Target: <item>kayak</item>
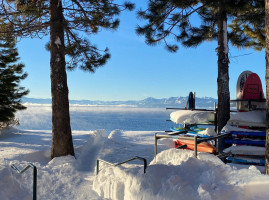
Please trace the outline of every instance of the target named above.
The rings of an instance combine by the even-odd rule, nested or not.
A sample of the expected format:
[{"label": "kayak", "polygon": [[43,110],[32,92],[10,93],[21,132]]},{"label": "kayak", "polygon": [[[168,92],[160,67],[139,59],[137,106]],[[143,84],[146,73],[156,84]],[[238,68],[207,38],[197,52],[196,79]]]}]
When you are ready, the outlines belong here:
[{"label": "kayak", "polygon": [[[216,147],[215,147],[212,145],[206,142],[202,142],[197,145],[197,151],[201,152],[214,153],[216,152]],[[194,150],[194,141],[192,140],[185,140],[179,139],[175,141],[175,148],[177,148],[181,146],[186,145],[183,149],[184,149]]]}]

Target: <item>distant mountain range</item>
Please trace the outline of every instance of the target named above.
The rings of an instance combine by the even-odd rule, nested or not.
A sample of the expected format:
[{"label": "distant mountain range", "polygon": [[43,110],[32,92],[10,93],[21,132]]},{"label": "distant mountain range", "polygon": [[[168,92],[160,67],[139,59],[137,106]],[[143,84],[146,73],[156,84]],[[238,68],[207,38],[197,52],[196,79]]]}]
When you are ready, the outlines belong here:
[{"label": "distant mountain range", "polygon": [[[123,105],[127,106],[131,106],[153,108],[153,107],[158,108],[166,108],[170,107],[183,108],[187,105],[186,104],[188,97],[174,97],[158,99],[150,97],[143,100],[139,100],[135,101],[136,100],[120,101],[102,101],[96,100],[98,101],[84,100],[69,100],[70,104],[90,105],[107,106],[114,106],[112,105],[118,106]],[[203,98],[196,97],[196,107],[199,108],[212,108],[214,107],[214,103],[218,100],[210,97],[201,97]],[[51,99],[43,99],[31,98],[23,97],[22,100],[23,103],[47,104],[51,104]]]}]

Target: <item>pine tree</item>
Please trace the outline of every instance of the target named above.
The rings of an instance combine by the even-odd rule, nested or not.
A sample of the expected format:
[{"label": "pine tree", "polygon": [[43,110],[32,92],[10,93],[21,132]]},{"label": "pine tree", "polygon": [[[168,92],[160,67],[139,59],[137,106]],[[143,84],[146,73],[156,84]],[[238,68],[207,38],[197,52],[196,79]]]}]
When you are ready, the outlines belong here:
[{"label": "pine tree", "polygon": [[52,115],[52,139],[51,158],[68,155],[74,155],[74,153],[70,123],[69,106],[67,81],[66,68],[71,70],[78,67],[85,71],[93,72],[99,67],[105,64],[110,55],[107,49],[101,50],[91,44],[86,35],[90,35],[98,33],[102,28],[111,29],[115,29],[119,26],[119,21],[116,17],[124,10],[133,10],[133,4],[129,3],[119,4],[119,1],[107,0],[68,0],[64,1],[58,0],[5,0],[1,6],[0,13],[2,22],[0,26],[0,34],[7,33],[20,37],[41,37],[50,33],[50,41],[48,48],[51,54],[50,66],[51,72]]},{"label": "pine tree", "polygon": [[237,10],[236,16],[232,21],[232,22],[229,26],[231,29],[230,35],[230,39],[231,39],[233,44],[239,48],[243,46],[249,48],[254,48],[254,49],[259,51],[265,48],[265,4],[264,0],[254,0],[250,1],[247,1],[244,6],[244,9],[240,10]]},{"label": "pine tree", "polygon": [[21,98],[26,95],[27,95],[29,91],[19,85],[21,81],[27,77],[27,73],[23,72],[24,65],[18,62],[19,59],[18,54],[16,47],[16,42],[14,38],[7,38],[1,37],[0,40],[0,127],[4,126],[14,119],[16,111],[25,109],[26,107],[21,104]]},{"label": "pine tree", "polygon": [[[166,0],[150,0],[148,4],[148,9],[144,11],[139,11],[138,16],[148,22],[145,26],[138,26],[136,30],[139,35],[144,35],[146,39],[146,43],[153,46],[163,40],[168,50],[175,53],[178,49],[178,45],[168,43],[168,41],[172,41],[173,39],[186,47],[196,47],[204,41],[218,40],[217,52],[218,56],[218,76],[217,80],[218,88],[218,130],[220,131],[230,118],[230,103],[229,80],[229,68],[228,45],[229,40],[234,45],[238,47],[245,47],[247,43],[249,44],[253,43],[253,39],[244,33],[244,37],[240,37],[239,33],[235,30],[231,33],[228,32],[229,23],[232,23],[235,18],[239,18],[243,21],[243,17],[248,13],[249,6],[254,2],[250,0],[239,1],[227,0],[192,0],[188,1]],[[194,22],[191,18],[194,17],[199,18],[200,22]]]}]

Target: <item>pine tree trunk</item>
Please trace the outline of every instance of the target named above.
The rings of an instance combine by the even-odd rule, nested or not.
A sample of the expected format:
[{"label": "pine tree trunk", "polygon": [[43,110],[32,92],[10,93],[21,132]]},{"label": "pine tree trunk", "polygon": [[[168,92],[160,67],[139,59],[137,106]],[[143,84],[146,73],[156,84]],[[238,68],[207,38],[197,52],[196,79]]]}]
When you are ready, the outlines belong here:
[{"label": "pine tree trunk", "polygon": [[265,24],[266,36],[266,45],[265,49],[266,53],[265,57],[266,57],[266,95],[266,143],[265,147],[266,147],[265,157],[266,161],[265,167],[266,171],[266,174],[269,174],[269,0],[266,0],[265,3],[265,14],[266,20]]},{"label": "pine tree trunk", "polygon": [[64,25],[62,5],[61,1],[57,0],[50,0],[50,48],[51,58],[50,62],[51,74],[51,83],[52,105],[52,137],[51,158],[68,155],[74,155],[72,136],[70,124],[69,106],[68,93],[67,81],[65,56],[64,49]]},{"label": "pine tree trunk", "polygon": [[228,48],[227,27],[227,17],[225,9],[224,0],[220,0],[219,10],[218,23],[218,76],[217,80],[218,90],[218,131],[222,131],[221,130],[226,124],[230,117],[230,102],[229,81],[229,67]]}]

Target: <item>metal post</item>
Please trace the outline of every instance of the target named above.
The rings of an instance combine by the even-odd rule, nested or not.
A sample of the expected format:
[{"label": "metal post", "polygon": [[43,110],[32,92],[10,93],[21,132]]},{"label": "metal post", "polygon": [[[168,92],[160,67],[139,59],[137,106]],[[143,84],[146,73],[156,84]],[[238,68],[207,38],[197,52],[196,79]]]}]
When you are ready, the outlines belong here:
[{"label": "metal post", "polygon": [[37,198],[37,170],[36,166],[31,163],[28,163],[28,164],[24,169],[20,170],[13,164],[12,163],[11,168],[18,172],[20,174],[24,173],[25,171],[31,167],[32,169],[33,167],[33,200],[36,200]]},{"label": "metal post", "polygon": [[223,150],[222,146],[222,142],[223,138],[221,137],[220,136],[217,140],[218,146],[217,144],[217,149],[218,153],[222,153],[222,148]]},{"label": "metal post", "polygon": [[146,173],[147,164],[147,160],[143,158],[142,157],[144,164],[144,173]]},{"label": "metal post", "polygon": [[146,173],[147,164],[147,160],[144,158],[137,156],[135,157],[134,157],[130,159],[124,161],[116,164],[113,164],[104,160],[100,159],[97,159],[96,175],[98,175],[99,171],[99,163],[102,162],[103,162],[110,166],[119,166],[125,163],[138,159],[143,161],[144,167],[144,173]]},{"label": "metal post", "polygon": [[155,139],[154,152],[154,159],[156,162],[157,148],[157,133],[154,134]]},{"label": "metal post", "polygon": [[194,136],[194,154],[197,159],[197,136]]},{"label": "metal post", "polygon": [[194,104],[194,110],[196,107],[195,102],[196,94],[197,93],[193,92]]},{"label": "metal post", "polygon": [[98,175],[99,171],[99,159],[97,159],[96,164],[97,164],[96,171],[96,175]]},{"label": "metal post", "polygon": [[36,166],[33,166],[33,200],[36,200],[37,198],[37,170]]},{"label": "metal post", "polygon": [[216,133],[218,131],[217,126],[218,120],[217,113],[218,115],[218,110],[216,102],[214,102],[214,121],[215,131]]}]

